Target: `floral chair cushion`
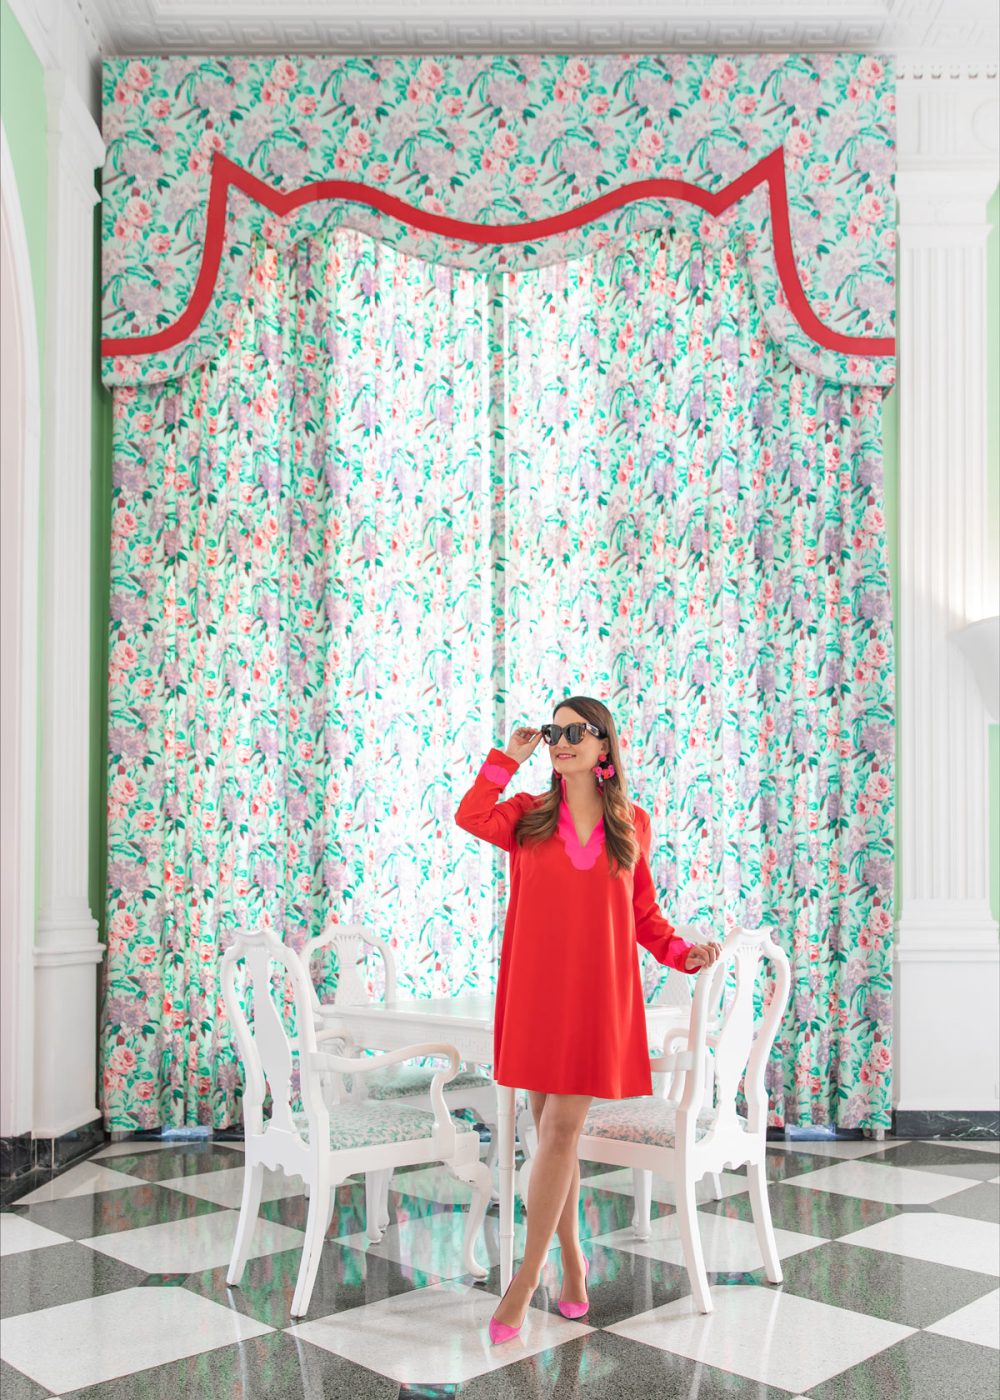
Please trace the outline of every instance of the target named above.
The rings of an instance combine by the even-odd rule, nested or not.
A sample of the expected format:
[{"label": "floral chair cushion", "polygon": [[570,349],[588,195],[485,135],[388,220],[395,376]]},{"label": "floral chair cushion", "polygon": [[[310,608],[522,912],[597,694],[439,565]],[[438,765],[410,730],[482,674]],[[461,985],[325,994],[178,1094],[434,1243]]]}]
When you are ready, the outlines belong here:
[{"label": "floral chair cushion", "polygon": [[[407,1064],[397,1064],[363,1075],[362,1080],[370,1099],[378,1100],[410,1095],[416,1095],[428,1092],[434,1075],[440,1071],[430,1067],[424,1068]],[[444,1086],[444,1093],[461,1088],[493,1087],[494,1081],[487,1072],[476,1069],[462,1070]],[[343,1076],[344,1090],[350,1094],[353,1076],[348,1073]]]},{"label": "floral chair cushion", "polygon": [[[677,1108],[675,1104],[655,1097],[641,1097],[602,1101],[592,1106],[585,1119],[582,1131],[584,1135],[655,1145],[672,1148],[675,1142]],[[715,1113],[702,1111],[696,1120],[695,1140],[703,1138],[710,1130],[715,1118]]]},{"label": "floral chair cushion", "polygon": [[[391,1102],[383,1102],[339,1104],[330,1109],[330,1150],[342,1150],[431,1137],[434,1129],[434,1115],[431,1111]],[[309,1126],[305,1114],[297,1114],[295,1120],[297,1129],[306,1142],[309,1138]]]}]

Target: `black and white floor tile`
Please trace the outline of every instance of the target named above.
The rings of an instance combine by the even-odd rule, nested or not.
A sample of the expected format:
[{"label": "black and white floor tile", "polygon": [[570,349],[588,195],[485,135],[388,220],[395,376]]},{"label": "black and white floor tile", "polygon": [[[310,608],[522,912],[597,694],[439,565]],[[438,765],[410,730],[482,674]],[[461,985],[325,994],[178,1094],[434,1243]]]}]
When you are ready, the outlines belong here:
[{"label": "black and white floor tile", "polygon": [[[6,1400],[58,1395],[103,1400],[174,1397],[290,1398],[517,1400],[521,1397],[739,1400],[996,1400],[1000,1383],[1000,1146],[996,1142],[800,1140],[768,1144],[769,1196],[784,1280],[779,1287],[764,1280],[743,1172],[723,1172],[721,1199],[699,1186],[701,1232],[716,1310],[706,1317],[694,1310],[669,1188],[654,1176],[651,1233],[642,1241],[632,1232],[632,1172],[581,1162],[581,1239],[590,1261],[588,1314],[572,1322],[557,1311],[562,1275],[556,1239],[519,1337],[492,1347],[485,1328],[500,1296],[497,1205],[489,1209],[477,1253],[493,1265],[486,1281],[474,1284],[461,1268],[462,1213],[470,1192],[441,1166],[401,1171],[391,1181],[389,1226],[377,1246],[367,1243],[363,1176],[342,1182],[308,1317],[294,1324],[289,1315],[306,1217],[299,1184],[269,1173],[243,1285],[227,1289],[225,1276],[238,1216],[243,1156],[237,1142],[118,1142],[15,1200],[0,1215],[0,1390]],[[521,1256],[526,1228],[518,1205],[514,1258]]]}]

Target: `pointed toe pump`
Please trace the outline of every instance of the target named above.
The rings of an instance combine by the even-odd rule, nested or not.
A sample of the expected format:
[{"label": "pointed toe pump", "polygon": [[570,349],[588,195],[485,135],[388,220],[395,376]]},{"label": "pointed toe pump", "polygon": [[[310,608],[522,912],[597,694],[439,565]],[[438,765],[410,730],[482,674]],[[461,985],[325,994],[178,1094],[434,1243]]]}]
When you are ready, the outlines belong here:
[{"label": "pointed toe pump", "polygon": [[[563,1316],[572,1319],[582,1316],[586,1313],[589,1307],[589,1299],[582,1302],[565,1302],[560,1300],[558,1304],[559,1310]],[[589,1272],[589,1260],[585,1255],[585,1280]]]},{"label": "pointed toe pump", "polygon": [[[500,1344],[511,1339],[519,1334],[523,1323],[515,1327],[502,1323],[491,1317],[488,1326],[488,1330],[491,1343]],[[503,1298],[510,1287],[509,1284],[504,1293]]]}]

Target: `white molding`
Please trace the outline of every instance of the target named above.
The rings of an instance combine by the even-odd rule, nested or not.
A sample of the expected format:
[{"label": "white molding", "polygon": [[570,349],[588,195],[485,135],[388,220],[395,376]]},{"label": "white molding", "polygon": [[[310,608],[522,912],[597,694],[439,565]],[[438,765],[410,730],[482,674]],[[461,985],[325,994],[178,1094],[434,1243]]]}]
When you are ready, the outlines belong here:
[{"label": "white molding", "polygon": [[891,53],[914,71],[939,76],[996,69],[999,43],[996,7],[991,0],[758,0],[750,10],[742,0],[582,0],[436,0],[371,0],[361,9],[353,0],[285,0],[280,7],[228,0],[126,0],[16,0],[19,7],[64,5],[84,32],[97,36],[103,53],[154,55],[158,53],[336,53],[649,52],[808,52],[839,51]]},{"label": "white molding", "polygon": [[4,269],[11,276],[13,299],[2,311],[5,350],[14,349],[14,363],[3,360],[4,409],[2,427],[5,446],[15,443],[16,459],[3,461],[3,531],[4,585],[0,595],[0,608],[10,606],[14,615],[4,620],[17,635],[10,637],[5,624],[2,678],[3,747],[5,760],[3,779],[5,824],[2,837],[3,923],[0,939],[0,1136],[13,1137],[32,1130],[34,997],[32,955],[35,917],[38,651],[37,646],[40,437],[39,352],[34,286],[26,231],[6,129],[0,121],[0,192]]},{"label": "white molding", "polygon": [[961,627],[995,610],[996,582],[988,577],[987,518],[986,240],[989,230],[986,207],[1000,175],[996,135],[997,77],[954,82],[916,75],[898,84],[899,396],[899,597],[897,601],[900,867],[901,898],[894,961],[895,1107],[899,1110],[996,1109],[1000,952],[989,904],[988,717],[980,688],[953,636]]},{"label": "white molding", "polygon": [[89,865],[90,639],[91,404],[94,348],[93,337],[94,169],[104,161],[103,142],[74,84],[61,69],[44,71],[48,116],[48,263],[46,361],[45,509],[42,516],[45,586],[43,594],[40,815],[40,899],[35,956],[35,1049],[34,1136],[57,1137],[69,1121],[86,1122],[96,1118],[97,992],[95,970],[103,955],[88,902]]}]

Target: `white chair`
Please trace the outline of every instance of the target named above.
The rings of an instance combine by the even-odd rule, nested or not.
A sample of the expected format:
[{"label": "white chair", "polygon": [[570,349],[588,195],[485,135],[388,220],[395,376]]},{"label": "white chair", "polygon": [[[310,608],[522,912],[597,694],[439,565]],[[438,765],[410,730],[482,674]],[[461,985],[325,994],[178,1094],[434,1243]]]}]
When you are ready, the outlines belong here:
[{"label": "white chair", "polygon": [[[651,1171],[675,1184],[682,1246],[696,1304],[703,1314],[713,1310],[698,1226],[695,1185],[706,1174],[746,1165],[753,1218],[768,1280],[779,1284],[783,1279],[771,1221],[765,1170],[768,1098],[763,1076],[788,998],[790,973],[788,957],[765,929],[739,930],[725,939],[718,962],[697,974],[686,1049],[650,1062],[658,1069],[684,1072],[681,1102],[654,1096],[600,1102],[590,1108],[577,1145],[579,1158]],[[736,965],[736,988],[722,1011],[715,1039],[716,1105],[708,1111],[703,1103],[710,1010],[729,967]],[[769,959],[775,974],[774,989],[754,1034],[754,995],[763,956]],[[736,1094],[743,1077],[748,1117],[736,1114]]]},{"label": "white chair", "polygon": [[[385,1005],[396,1000],[395,957],[388,942],[358,922],[336,925],[307,942],[300,953],[307,971],[316,1025],[320,1030],[332,1023],[341,1005],[365,1005],[370,999],[357,970],[365,944],[379,952],[385,968]],[[357,1077],[335,1078],[332,1087],[333,1102],[403,1101],[425,1109],[431,1109],[431,1087],[435,1072],[431,1068],[401,1065]],[[498,1142],[496,1085],[490,1073],[480,1068],[460,1070],[449,1082],[444,1094],[450,1112],[470,1107],[491,1129],[491,1142],[485,1163],[491,1174],[491,1198],[498,1199],[498,1192],[492,1185],[492,1171],[497,1156]],[[366,1223],[370,1240],[377,1242],[388,1219],[388,1190],[392,1174],[390,1168],[382,1172],[372,1172],[367,1184],[366,1201],[375,1206]],[[338,977],[332,1001],[320,1002],[310,968],[314,954],[331,946],[337,953]],[[339,1038],[342,1048],[354,1049],[348,1040]]]},{"label": "white chair", "polygon": [[[310,1194],[302,1258],[290,1313],[296,1317],[306,1314],[317,1274],[325,1234],[334,1211],[336,1186],[355,1173],[379,1173],[418,1163],[442,1162],[457,1178],[474,1186],[464,1234],[463,1260],[466,1271],[480,1280],[489,1273],[474,1257],[473,1244],[483,1222],[490,1192],[490,1174],[479,1158],[479,1137],[475,1131],[457,1131],[444,1099],[443,1085],[458,1073],[458,1051],[448,1043],[424,1042],[366,1059],[348,1058],[319,1050],[308,979],[300,957],[266,930],[251,934],[238,931],[221,964],[222,992],[244,1067],[245,1174],[239,1221],[226,1283],[237,1286],[243,1274],[260,1205],[265,1167],[301,1177]],[[448,1056],[451,1068],[434,1073],[429,1096],[433,1112],[408,1103],[341,1102],[327,1108],[320,1081],[321,1073],[364,1075],[389,1064],[436,1055]],[[290,1037],[274,998],[273,965],[282,969],[277,992],[283,1000],[288,981],[291,987],[298,1035]],[[235,986],[238,962],[245,963],[247,978],[246,1004],[253,1002],[252,1024]],[[298,1054],[302,1112],[292,1110],[292,1072],[294,1054]],[[272,1110],[267,1120],[263,1112],[266,1088],[271,1092]]]},{"label": "white chair", "polygon": [[[651,1067],[662,1062],[663,1055],[679,1041],[686,1041],[691,1014],[692,997],[695,979],[692,974],[671,969],[660,992],[649,1005],[668,1009],[676,1014],[676,1026],[669,1028],[658,1056],[651,1057]],[[517,1175],[517,1188],[526,1210],[531,1169],[534,1155],[537,1150],[537,1131],[527,1102],[516,1111],[517,1132],[524,1149],[524,1161]],[[633,1170],[633,1228],[638,1238],[648,1239],[651,1233],[652,1172],[636,1166]],[[652,1074],[654,1096],[670,1100],[679,1098],[683,1072],[674,1067],[669,1074],[658,1072]],[[709,942],[711,933],[694,924],[678,924],[676,930],[677,934],[690,943]],[[706,1050],[706,1101],[711,1107],[714,1076],[711,1056]],[[717,1173],[708,1173],[714,1199],[722,1199],[721,1179]],[[717,1030],[718,1008],[716,1004],[709,1026],[710,1031]],[[638,956],[653,957],[637,944]],[[620,1101],[595,1098],[595,1103]],[[722,988],[720,983],[716,1001],[721,1001]]]}]

